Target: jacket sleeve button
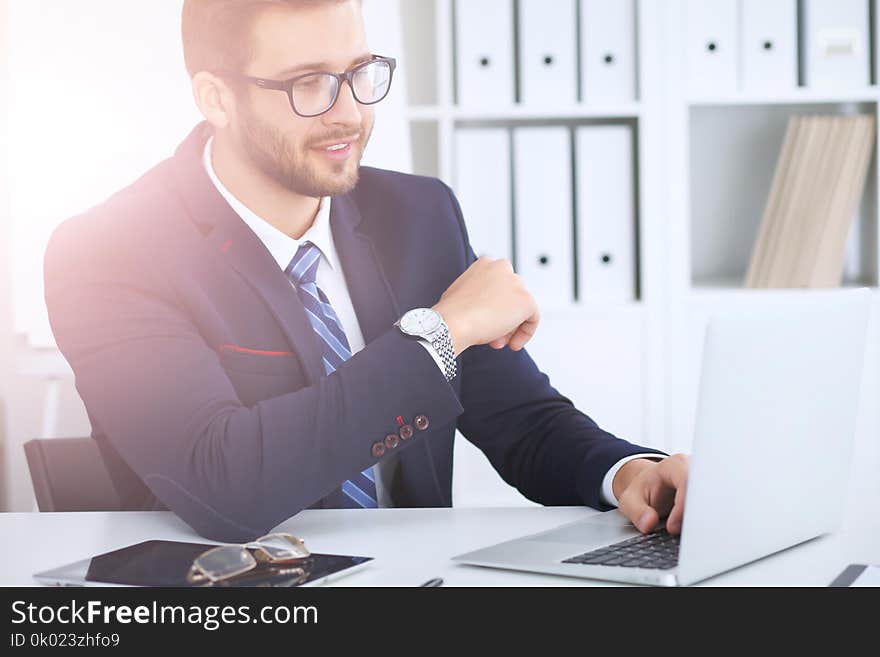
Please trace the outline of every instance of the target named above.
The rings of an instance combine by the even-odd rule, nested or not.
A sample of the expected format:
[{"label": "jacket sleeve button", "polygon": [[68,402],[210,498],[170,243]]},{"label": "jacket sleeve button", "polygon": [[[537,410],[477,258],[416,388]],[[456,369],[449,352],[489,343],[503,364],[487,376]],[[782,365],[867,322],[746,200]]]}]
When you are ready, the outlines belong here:
[{"label": "jacket sleeve button", "polygon": [[412,425],[406,424],[400,427],[399,436],[400,434],[401,439],[405,440],[409,440],[413,435],[414,431]]},{"label": "jacket sleeve button", "polygon": [[388,449],[393,449],[397,447],[399,443],[399,439],[397,434],[387,434],[384,439],[384,446]]},{"label": "jacket sleeve button", "polygon": [[414,422],[415,425],[418,430],[426,430],[429,426],[429,418],[425,415],[419,415],[415,417]]},{"label": "jacket sleeve button", "polygon": [[385,445],[381,442],[375,442],[372,446],[371,450],[372,454],[375,458],[379,458],[383,456],[385,452]]}]

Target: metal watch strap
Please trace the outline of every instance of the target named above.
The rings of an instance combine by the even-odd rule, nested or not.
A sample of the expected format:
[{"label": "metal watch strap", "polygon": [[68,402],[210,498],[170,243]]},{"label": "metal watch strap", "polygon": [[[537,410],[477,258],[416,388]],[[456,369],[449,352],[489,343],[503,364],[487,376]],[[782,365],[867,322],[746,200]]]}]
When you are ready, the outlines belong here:
[{"label": "metal watch strap", "polygon": [[450,382],[456,375],[456,366],[454,350],[448,328],[444,325],[442,331],[432,339],[431,344],[440,357],[444,365],[446,378]]}]

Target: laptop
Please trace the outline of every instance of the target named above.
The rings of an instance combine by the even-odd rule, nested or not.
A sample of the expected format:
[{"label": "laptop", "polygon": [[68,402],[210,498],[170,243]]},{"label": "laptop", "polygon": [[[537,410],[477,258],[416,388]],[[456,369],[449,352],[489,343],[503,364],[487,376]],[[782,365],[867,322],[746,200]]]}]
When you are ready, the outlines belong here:
[{"label": "laptop", "polygon": [[842,519],[855,435],[871,298],[870,290],[848,290],[796,292],[786,296],[766,295],[750,309],[716,313],[709,317],[705,337],[686,504],[680,537],[671,535],[662,528],[647,535],[642,534],[616,509],[550,530],[453,557],[461,564],[651,585],[689,585],[833,531]]}]

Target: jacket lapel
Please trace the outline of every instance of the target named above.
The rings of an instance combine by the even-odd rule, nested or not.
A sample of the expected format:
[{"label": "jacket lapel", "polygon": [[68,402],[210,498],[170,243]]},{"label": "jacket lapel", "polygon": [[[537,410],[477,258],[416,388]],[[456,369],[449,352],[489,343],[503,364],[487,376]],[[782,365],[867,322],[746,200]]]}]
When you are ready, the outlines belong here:
[{"label": "jacket lapel", "polygon": [[[375,247],[360,225],[362,219],[359,209],[349,195],[333,197],[331,208],[331,228],[350,294],[366,345],[389,330],[402,314],[400,305],[386,277]],[[434,487],[426,482],[438,482],[442,475],[436,468],[435,461],[443,458],[443,443],[440,443],[437,460],[431,453],[433,441],[421,440],[422,449],[409,449],[399,455],[398,482],[403,482],[402,475],[410,485],[404,487],[404,491],[393,490],[395,505],[406,505],[414,500],[422,504],[438,506],[452,506],[438,486]],[[414,498],[414,491],[420,491]]]},{"label": "jacket lapel", "polygon": [[198,125],[178,149],[173,158],[170,183],[177,189],[193,221],[198,224],[210,248],[239,273],[242,277],[263,300],[274,315],[312,383],[316,382],[325,376],[318,343],[301,302],[286,276],[260,240],[236,214],[215,188],[202,164],[202,153],[211,129],[207,122]]},{"label": "jacket lapel", "polygon": [[389,330],[401,315],[399,307],[371,241],[360,228],[362,218],[359,210],[349,195],[342,195],[333,198],[331,206],[331,229],[350,295],[366,345]]}]

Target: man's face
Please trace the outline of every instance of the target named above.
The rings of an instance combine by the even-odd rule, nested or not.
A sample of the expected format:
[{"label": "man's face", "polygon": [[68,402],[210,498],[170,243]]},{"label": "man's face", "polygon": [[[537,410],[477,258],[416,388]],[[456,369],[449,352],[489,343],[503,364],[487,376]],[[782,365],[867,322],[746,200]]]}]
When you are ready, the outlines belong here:
[{"label": "man's face", "polygon": [[[361,105],[354,100],[349,84],[342,84],[335,106],[328,112],[313,118],[300,117],[293,112],[287,95],[282,91],[261,89],[254,86],[240,93],[231,127],[237,150],[263,173],[294,192],[311,197],[332,196],[350,191],[357,183],[359,163],[373,127],[374,115],[372,106]],[[255,22],[252,33],[254,56],[245,73],[251,76],[283,81],[300,74],[323,71],[338,73],[370,58],[359,2],[353,0],[345,3],[330,3],[309,8],[274,7],[262,12]],[[345,143],[343,149],[327,149]]]}]

